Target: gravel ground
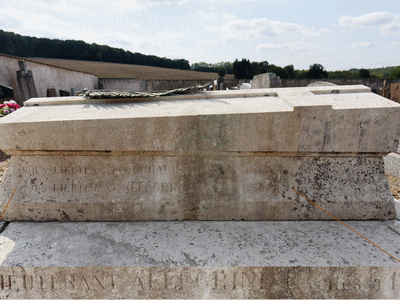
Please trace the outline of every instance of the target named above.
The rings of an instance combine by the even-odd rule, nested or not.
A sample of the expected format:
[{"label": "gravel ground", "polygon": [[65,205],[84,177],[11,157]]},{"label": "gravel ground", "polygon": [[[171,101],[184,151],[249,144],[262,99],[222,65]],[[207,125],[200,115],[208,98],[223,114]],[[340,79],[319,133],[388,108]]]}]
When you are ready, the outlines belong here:
[{"label": "gravel ground", "polygon": [[[400,199],[400,179],[387,175],[387,178],[393,195],[395,199]],[[10,160],[5,160],[7,161],[0,162],[0,185],[4,180],[5,176],[8,166],[8,161]]]},{"label": "gravel ground", "polygon": [[387,175],[388,181],[391,188],[392,193],[395,199],[399,199],[400,201],[400,179]]}]

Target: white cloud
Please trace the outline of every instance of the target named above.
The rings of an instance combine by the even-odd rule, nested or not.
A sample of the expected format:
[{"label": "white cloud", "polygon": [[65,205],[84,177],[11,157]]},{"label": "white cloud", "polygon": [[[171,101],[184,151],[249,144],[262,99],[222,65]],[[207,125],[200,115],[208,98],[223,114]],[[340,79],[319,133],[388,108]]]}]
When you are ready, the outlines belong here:
[{"label": "white cloud", "polygon": [[182,5],[190,1],[191,0],[171,0],[167,1],[163,0],[113,0],[111,4],[112,5],[118,8],[134,10],[141,9],[143,9],[149,6],[158,5]]},{"label": "white cloud", "polygon": [[386,36],[399,35],[400,31],[400,23],[395,22],[391,22],[393,23],[387,24],[381,27],[380,31],[382,35],[382,36]]},{"label": "white cloud", "polygon": [[396,42],[394,42],[389,45],[389,46],[393,47],[400,46],[400,42],[398,41]]},{"label": "white cloud", "polygon": [[284,51],[295,52],[305,50],[314,49],[318,47],[303,43],[295,42],[293,43],[281,44],[277,45],[273,44],[262,44],[257,46],[256,49],[258,51],[279,51],[277,50]]},{"label": "white cloud", "polygon": [[342,27],[363,28],[371,26],[380,25],[386,24],[391,22],[394,18],[395,20],[395,15],[392,14],[387,12],[372,12],[374,13],[370,13],[357,17],[351,17],[343,15],[339,20],[339,25]]},{"label": "white cloud", "polygon": [[8,8],[6,9],[1,9],[0,12],[0,17],[6,18],[4,17],[6,17],[18,20],[19,21],[23,21],[26,15],[25,12],[22,11],[17,9],[12,8]]},{"label": "white cloud", "polygon": [[53,29],[52,26],[59,26],[64,27],[69,26],[72,24],[67,22],[57,19],[52,16],[48,14],[40,13],[41,14],[27,12],[13,8],[9,8],[5,10],[0,10],[0,16],[11,18],[22,22],[22,28],[30,29],[31,30],[38,29],[48,31]]},{"label": "white cloud", "polygon": [[367,14],[358,17],[354,17],[342,16],[339,20],[339,26],[343,27],[354,28],[369,28],[378,27],[382,36],[386,36],[399,35],[400,31],[400,15],[397,15],[386,12],[375,12]]},{"label": "white cloud", "polygon": [[362,43],[356,43],[352,44],[352,46],[350,47],[355,48],[368,48],[373,46],[372,42],[364,42]]},{"label": "white cloud", "polygon": [[66,4],[66,1],[64,0],[60,0],[58,3],[54,4],[50,4],[42,2],[36,2],[32,4],[36,6],[37,7],[41,7],[47,9],[58,11],[63,13],[67,13],[72,14],[82,12],[84,9],[81,7],[70,2],[71,5]]},{"label": "white cloud", "polygon": [[221,17],[224,19],[228,20],[232,20],[236,19],[236,16],[233,14],[223,13]]},{"label": "white cloud", "polygon": [[[197,15],[201,16],[202,20],[208,22],[204,25],[207,27],[213,27],[212,31],[220,31],[221,29],[219,20],[220,21],[231,21],[237,19],[237,18],[234,14],[230,14],[226,13],[220,14],[213,11],[208,11],[200,10],[196,12],[196,16]],[[208,24],[214,24],[216,23],[219,25],[216,27],[211,26]]]},{"label": "white cloud", "polygon": [[228,22],[222,27],[223,35],[223,40],[242,40],[252,38],[260,38],[277,35],[285,33],[294,33],[309,36],[316,36],[325,30],[314,31],[304,27],[295,23],[288,23],[277,21],[271,21],[265,18],[260,19],[253,19],[249,21],[244,19],[236,19]]},{"label": "white cloud", "polygon": [[132,10],[143,9],[145,6],[141,4],[137,1],[133,0],[132,1],[126,0],[114,0],[111,4],[111,5],[121,9],[130,9]]}]

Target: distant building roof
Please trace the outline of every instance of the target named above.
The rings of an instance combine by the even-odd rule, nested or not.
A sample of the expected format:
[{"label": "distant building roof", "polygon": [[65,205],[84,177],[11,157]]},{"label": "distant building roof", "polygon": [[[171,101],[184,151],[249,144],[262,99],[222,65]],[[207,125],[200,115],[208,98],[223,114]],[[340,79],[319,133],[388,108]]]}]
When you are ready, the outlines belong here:
[{"label": "distant building roof", "polygon": [[[85,71],[96,75],[100,78],[138,79],[145,80],[210,80],[218,77],[217,73],[211,73],[188,70],[173,69],[149,66],[103,62],[91,61],[68,60],[64,59],[38,58],[30,58],[31,61],[45,63],[49,65],[64,67],[78,71]],[[226,78],[233,77],[233,75],[227,75]]]},{"label": "distant building roof", "polygon": [[20,57],[2,53],[0,53],[0,56],[5,57],[6,57],[18,60],[23,60],[25,61],[48,66],[53,67],[59,68],[71,71],[83,73],[92,75],[97,76],[96,74],[85,71],[79,70],[74,69],[62,66],[51,64],[34,59],[30,58]]}]

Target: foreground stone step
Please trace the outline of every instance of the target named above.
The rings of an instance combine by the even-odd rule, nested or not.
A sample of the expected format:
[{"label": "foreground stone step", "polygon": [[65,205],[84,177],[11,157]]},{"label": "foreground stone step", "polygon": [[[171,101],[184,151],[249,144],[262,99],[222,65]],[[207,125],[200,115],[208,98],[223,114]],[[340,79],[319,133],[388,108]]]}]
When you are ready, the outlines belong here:
[{"label": "foreground stone step", "polygon": [[[338,222],[316,221],[280,222],[186,221],[182,222],[101,222],[49,223],[11,222],[2,234],[2,256],[4,260],[0,269],[0,297],[23,298],[211,298],[400,298],[400,263],[387,255]],[[351,221],[347,224],[394,256],[400,258],[400,220],[387,221]]]}]

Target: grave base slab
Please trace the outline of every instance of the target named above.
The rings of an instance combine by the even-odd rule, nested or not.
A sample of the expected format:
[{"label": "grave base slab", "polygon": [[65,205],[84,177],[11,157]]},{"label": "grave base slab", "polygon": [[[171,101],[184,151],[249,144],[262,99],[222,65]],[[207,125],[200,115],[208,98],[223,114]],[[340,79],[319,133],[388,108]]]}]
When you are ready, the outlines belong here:
[{"label": "grave base slab", "polygon": [[[356,299],[375,298],[395,299],[400,297],[400,263],[383,252],[337,221],[298,221],[294,222],[242,221],[185,221],[175,222],[11,222],[2,233],[1,239],[0,298],[62,298],[83,299],[138,298],[156,299],[185,298],[189,299],[208,298],[330,298]],[[400,257],[400,219],[389,221],[351,221],[345,223],[395,257]]]}]

